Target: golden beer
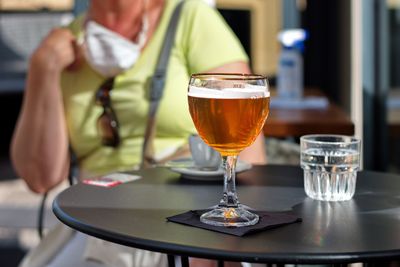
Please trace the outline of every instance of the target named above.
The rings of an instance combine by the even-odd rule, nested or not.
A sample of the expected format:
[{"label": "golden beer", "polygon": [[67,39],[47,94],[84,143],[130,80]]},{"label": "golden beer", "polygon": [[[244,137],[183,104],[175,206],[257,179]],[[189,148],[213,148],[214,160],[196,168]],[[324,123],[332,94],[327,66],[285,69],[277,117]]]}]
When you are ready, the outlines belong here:
[{"label": "golden beer", "polygon": [[238,154],[253,143],[262,129],[269,112],[270,95],[266,77],[254,74],[216,73],[191,74],[188,90],[188,101],[190,114],[198,133],[203,140],[222,155],[222,167],[224,171],[224,186],[222,197],[218,204],[209,211],[200,216],[200,221],[206,224],[224,227],[242,227],[256,224],[259,220],[259,216],[240,203],[236,192],[235,169]]},{"label": "golden beer", "polygon": [[237,98],[213,98],[199,97],[188,95],[189,110],[195,126],[199,134],[206,143],[221,153],[221,156],[236,155],[245,148],[252,144],[262,129],[265,121],[269,113],[269,97]]}]

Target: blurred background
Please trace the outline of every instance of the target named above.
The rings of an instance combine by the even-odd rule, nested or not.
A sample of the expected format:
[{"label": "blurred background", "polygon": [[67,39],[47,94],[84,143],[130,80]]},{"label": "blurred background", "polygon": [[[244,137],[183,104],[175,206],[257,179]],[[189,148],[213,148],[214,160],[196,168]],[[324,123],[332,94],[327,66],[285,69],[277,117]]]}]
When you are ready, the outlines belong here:
[{"label": "blurred background", "polygon": [[[352,133],[363,140],[363,169],[400,173],[400,116],[400,0],[218,0],[208,0],[209,5],[215,5],[239,38],[250,57],[253,72],[268,75],[273,90],[277,90],[277,82],[282,73],[280,69],[284,50],[277,37],[281,31],[289,29],[304,29],[307,35],[300,50],[303,67],[301,71],[302,84],[304,91],[313,90],[339,108],[352,124]],[[87,8],[87,0],[0,0],[0,115],[1,119],[0,142],[0,263],[1,267],[16,266],[28,249],[36,244],[39,239],[36,232],[38,208],[42,197],[31,194],[13,171],[8,155],[10,140],[21,105],[28,60],[31,54],[45,35],[54,27],[67,24],[77,15]],[[266,136],[268,158],[270,163],[285,163],[298,164],[298,136]],[[56,220],[51,214],[50,203],[46,205],[45,227],[53,225]],[[306,129],[311,133],[318,129]]]}]

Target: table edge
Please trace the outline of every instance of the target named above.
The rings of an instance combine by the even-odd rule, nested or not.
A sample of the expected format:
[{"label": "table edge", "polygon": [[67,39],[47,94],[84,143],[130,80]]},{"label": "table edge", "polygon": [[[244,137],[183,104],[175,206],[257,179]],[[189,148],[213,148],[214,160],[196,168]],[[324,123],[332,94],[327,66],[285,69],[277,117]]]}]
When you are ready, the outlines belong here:
[{"label": "table edge", "polygon": [[350,263],[376,261],[387,261],[387,259],[400,259],[400,250],[393,250],[374,252],[365,252],[361,253],[357,252],[328,254],[326,253],[300,253],[292,253],[289,255],[286,253],[271,253],[267,254],[253,253],[240,253],[236,252],[194,247],[175,244],[165,242],[155,241],[132,237],[128,237],[117,233],[108,231],[91,226],[79,221],[65,213],[59,206],[57,201],[59,196],[63,191],[55,198],[52,204],[52,210],[56,217],[64,224],[78,231],[97,238],[122,245],[157,252],[174,255],[232,261],[242,262],[263,263],[310,264],[325,264]]}]

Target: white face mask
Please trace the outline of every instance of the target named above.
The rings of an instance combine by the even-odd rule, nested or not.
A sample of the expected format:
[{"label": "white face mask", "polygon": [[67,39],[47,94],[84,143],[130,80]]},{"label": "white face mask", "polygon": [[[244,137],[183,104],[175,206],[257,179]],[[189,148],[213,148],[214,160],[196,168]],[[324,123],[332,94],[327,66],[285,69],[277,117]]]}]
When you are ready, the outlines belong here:
[{"label": "white face mask", "polygon": [[84,41],[84,54],[87,61],[94,70],[106,77],[112,77],[117,75],[132,67],[136,62],[140,55],[141,49],[145,43],[148,27],[147,15],[143,15],[142,28],[138,38],[138,43],[134,43],[120,35],[108,29],[93,21],[88,21],[85,28]]}]

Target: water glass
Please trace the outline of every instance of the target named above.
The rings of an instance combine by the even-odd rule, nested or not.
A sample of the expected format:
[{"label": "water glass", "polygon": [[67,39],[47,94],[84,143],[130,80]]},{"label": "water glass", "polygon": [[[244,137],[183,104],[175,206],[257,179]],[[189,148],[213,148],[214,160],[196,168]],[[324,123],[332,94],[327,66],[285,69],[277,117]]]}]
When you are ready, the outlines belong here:
[{"label": "water glass", "polygon": [[300,141],[301,151],[301,166],[304,171],[304,186],[306,194],[311,198],[326,201],[342,201],[351,199],[355,193],[357,172],[360,166],[360,140],[353,137],[341,135],[306,135],[301,137]]}]

